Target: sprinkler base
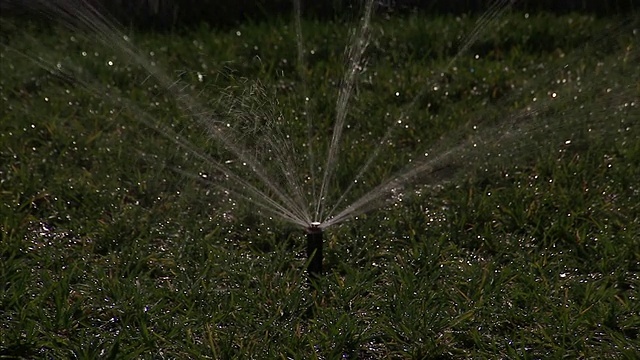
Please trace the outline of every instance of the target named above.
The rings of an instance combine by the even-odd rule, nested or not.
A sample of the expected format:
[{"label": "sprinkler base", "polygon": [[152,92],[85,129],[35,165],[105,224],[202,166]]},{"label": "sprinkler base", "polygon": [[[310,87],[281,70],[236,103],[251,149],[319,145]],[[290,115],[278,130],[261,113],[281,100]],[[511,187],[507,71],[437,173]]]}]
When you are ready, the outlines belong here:
[{"label": "sprinkler base", "polygon": [[323,269],[322,265],[323,259],[323,238],[322,229],[320,228],[318,223],[313,223],[306,229],[307,245],[306,247],[308,260],[307,271],[309,280],[313,280],[318,278],[321,276]]}]

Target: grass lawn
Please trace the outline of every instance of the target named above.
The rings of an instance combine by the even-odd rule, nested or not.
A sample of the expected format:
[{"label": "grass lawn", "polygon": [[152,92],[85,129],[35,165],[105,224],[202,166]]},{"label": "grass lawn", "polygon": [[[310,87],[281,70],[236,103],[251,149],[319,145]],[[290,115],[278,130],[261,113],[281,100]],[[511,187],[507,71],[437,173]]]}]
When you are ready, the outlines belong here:
[{"label": "grass lawn", "polygon": [[[229,123],[229,141],[272,171],[275,148],[291,154],[291,169],[312,183],[309,149],[312,144],[320,170],[332,135],[347,46],[358,24],[303,21],[305,65],[299,66],[294,22],[244,24],[232,30],[192,29],[169,34],[141,33],[131,37],[149,65],[177,83],[168,89],[111,47],[102,45],[92,35],[2,20],[0,90],[0,358],[294,358],[299,359],[474,358],[635,358],[640,348],[640,103],[638,17],[627,19],[513,13],[482,27],[477,39],[470,37],[478,18],[378,15],[372,20],[370,45],[359,63],[341,148],[325,201],[330,208],[356,179],[358,184],[339,205],[339,211],[387,178],[434,158],[437,169],[394,186],[395,201],[371,203],[371,209],[325,230],[325,274],[314,291],[305,280],[304,231],[242,197],[241,188],[201,154],[224,162],[229,170],[253,184],[257,178],[222,144],[196,126],[199,110]],[[183,83],[197,105],[185,112],[175,97]],[[358,170],[376,150],[381,151],[371,167],[359,178]],[[275,184],[286,180],[285,175],[268,175]],[[52,69],[74,74],[71,81]],[[285,137],[291,148],[281,148]]]}]

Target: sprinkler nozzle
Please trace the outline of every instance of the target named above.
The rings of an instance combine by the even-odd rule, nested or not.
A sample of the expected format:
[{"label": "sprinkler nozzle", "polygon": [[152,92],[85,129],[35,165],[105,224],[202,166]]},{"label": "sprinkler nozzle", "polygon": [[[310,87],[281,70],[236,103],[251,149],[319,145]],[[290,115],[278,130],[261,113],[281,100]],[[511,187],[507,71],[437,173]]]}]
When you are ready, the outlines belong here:
[{"label": "sprinkler nozzle", "polygon": [[321,275],[322,271],[323,251],[322,252],[323,243],[322,230],[320,227],[321,222],[312,222],[306,230],[307,238],[307,253],[308,261],[307,272],[310,280],[317,279]]}]

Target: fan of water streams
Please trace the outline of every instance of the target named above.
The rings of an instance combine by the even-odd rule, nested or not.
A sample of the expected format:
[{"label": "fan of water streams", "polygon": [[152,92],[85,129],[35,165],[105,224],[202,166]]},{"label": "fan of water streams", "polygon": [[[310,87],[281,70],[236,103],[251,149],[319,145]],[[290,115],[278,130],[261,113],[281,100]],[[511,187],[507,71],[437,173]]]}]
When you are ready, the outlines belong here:
[{"label": "fan of water streams", "polygon": [[[183,116],[171,119],[162,118],[162,109],[137,102],[130,92],[100,81],[87,68],[68,57],[60,61],[38,57],[24,51],[20,52],[65,81],[75,83],[164,136],[185,153],[193,167],[175,169],[256,208],[263,214],[284,220],[302,228],[324,229],[409,196],[415,189],[451,181],[493,162],[518,162],[537,149],[596,136],[606,137],[638,120],[638,71],[631,66],[638,61],[638,47],[632,43],[619,45],[628,51],[616,69],[604,69],[596,63],[592,69],[572,69],[579,58],[599,53],[585,46],[584,53],[570,54],[558,69],[533,68],[531,84],[513,89],[512,102],[520,101],[518,109],[505,100],[486,111],[476,114],[445,133],[429,132],[432,101],[455,78],[474,56],[470,51],[479,40],[501,26],[500,22],[512,1],[495,1],[467,35],[457,39],[457,50],[449,61],[420,80],[420,90],[407,95],[397,88],[396,97],[404,99],[392,112],[369,111],[353,105],[367,96],[360,87],[376,90],[378,84],[370,77],[383,58],[376,55],[384,35],[375,31],[376,1],[367,1],[344,54],[346,66],[336,87],[336,95],[316,94],[308,79],[307,48],[303,31],[300,1],[294,1],[298,83],[295,91],[304,99],[294,114],[283,111],[276,96],[258,81],[232,76],[224,77],[225,85],[213,89],[201,86],[203,75],[198,72],[182,72],[176,76],[164,70],[153,58],[149,58],[110,20],[85,1],[42,2],[41,7],[56,20],[77,31],[77,36],[99,41],[114,51],[116,60],[141,69],[148,77],[138,85],[158,94],[156,98],[168,101]],[[322,106],[333,106],[331,122],[315,111]],[[609,71],[623,72],[629,81],[624,83],[608,78]],[[636,23],[617,30],[624,31],[637,43]],[[366,104],[384,109],[385,104]]]}]

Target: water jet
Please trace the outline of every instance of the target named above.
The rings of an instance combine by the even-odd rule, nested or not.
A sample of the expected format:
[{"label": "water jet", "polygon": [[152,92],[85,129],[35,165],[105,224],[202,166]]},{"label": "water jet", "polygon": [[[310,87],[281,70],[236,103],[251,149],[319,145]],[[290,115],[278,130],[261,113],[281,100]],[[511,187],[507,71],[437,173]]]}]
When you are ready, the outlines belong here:
[{"label": "water jet", "polygon": [[[458,37],[459,51],[440,69],[442,75],[429,77],[391,116],[356,122],[351,112],[358,84],[367,73],[367,53],[372,37],[372,22],[376,1],[365,2],[363,14],[345,51],[346,68],[339,76],[331,124],[320,127],[314,121],[314,94],[309,94],[304,61],[307,56],[300,21],[300,2],[296,1],[295,41],[297,49],[302,91],[302,120],[307,120],[307,128],[296,133],[300,120],[288,114],[283,114],[275,98],[256,82],[242,82],[237,93],[229,91],[209,102],[187,81],[171,76],[131,42],[116,25],[85,1],[41,2],[57,20],[71,28],[77,35],[100,41],[119,56],[123,63],[141,68],[146,77],[142,84],[153,83],[147,91],[160,93],[157,98],[166,97],[179,112],[179,120],[190,124],[184,128],[176,127],[173,119],[163,122],[143,104],[127,97],[127,91],[98,81],[81,66],[31,57],[38,65],[86,90],[102,101],[129,112],[134,120],[150,128],[187,154],[188,160],[196,164],[191,168],[176,167],[180,173],[198,180],[210,187],[226,191],[268,215],[295,225],[307,238],[308,273],[311,278],[322,275],[323,231],[366,212],[381,208],[411,194],[412,188],[439,184],[465,176],[466,172],[494,159],[533,151],[562,139],[563,134],[573,135],[566,128],[615,130],[615,123],[608,120],[606,112],[613,114],[626,102],[632,105],[618,112],[624,121],[627,112],[635,111],[633,77],[627,85],[609,81],[596,68],[594,78],[603,78],[602,83],[589,84],[585,95],[582,75],[575,80],[568,76],[552,86],[537,80],[546,87],[566,87],[548,96],[534,96],[532,101],[506,115],[502,112],[493,119],[474,119],[475,114],[463,113],[458,116],[470,118],[459,126],[421,144],[422,138],[429,137],[431,110],[417,111],[428,100],[443,92],[445,84],[473,72],[473,63],[465,64],[472,69],[465,72],[453,66],[509,7],[509,1],[495,1],[486,16],[481,17],[468,37]],[[576,109],[574,113],[559,119],[545,112],[563,101]],[[370,136],[354,134],[353,127],[361,126],[365,135],[375,120],[385,121],[386,127],[381,127]],[[411,136],[418,138],[406,152],[397,145]],[[459,91],[461,97],[470,96],[483,85],[474,83],[473,89]],[[201,131],[192,138],[185,130],[192,125]],[[371,144],[366,151],[358,150],[354,144]],[[631,46],[629,58],[637,57],[637,49]],[[614,89],[600,94],[597,87]],[[373,79],[368,87],[382,86]],[[571,94],[580,99],[571,104]],[[204,77],[199,72],[196,84]]]}]

